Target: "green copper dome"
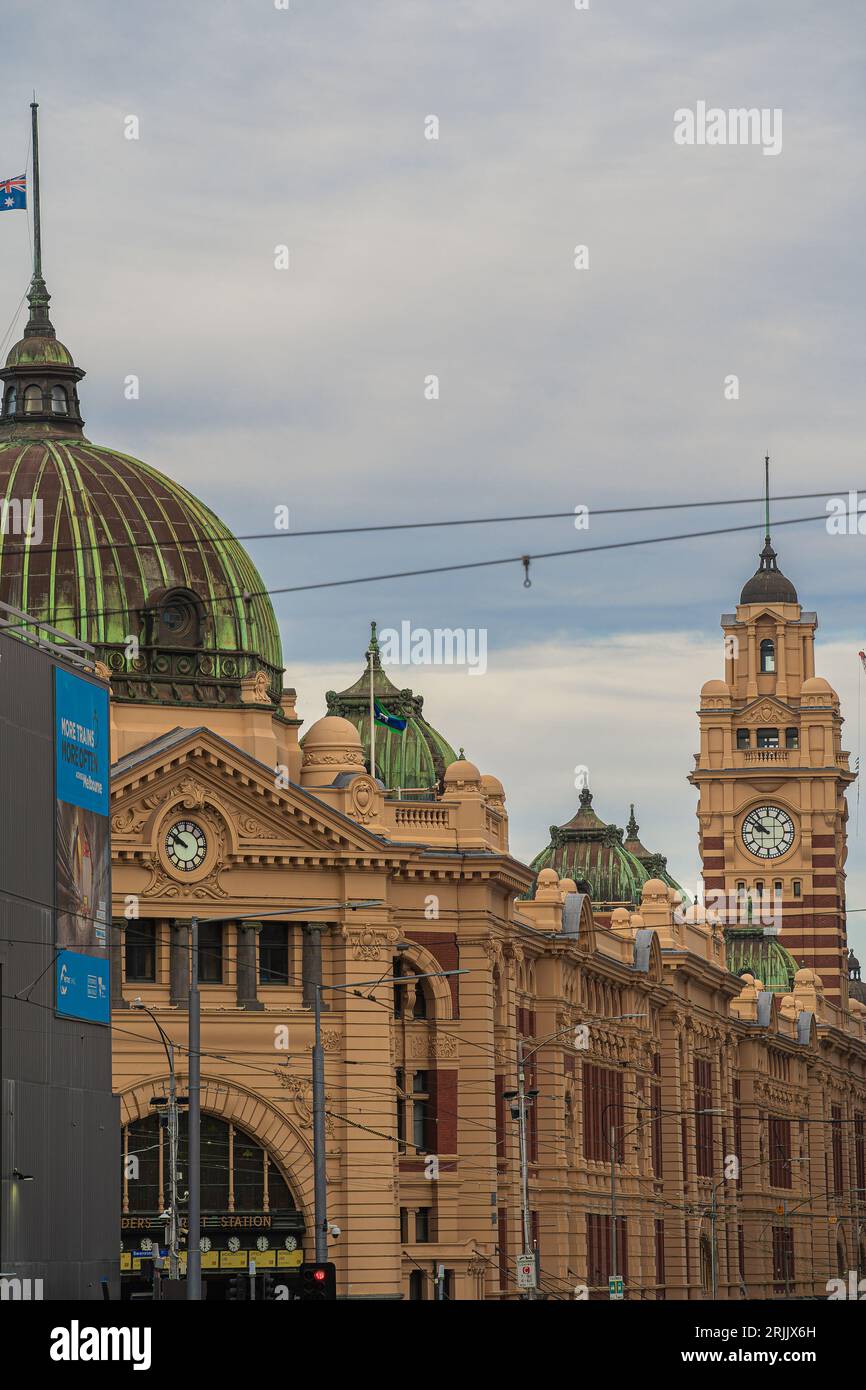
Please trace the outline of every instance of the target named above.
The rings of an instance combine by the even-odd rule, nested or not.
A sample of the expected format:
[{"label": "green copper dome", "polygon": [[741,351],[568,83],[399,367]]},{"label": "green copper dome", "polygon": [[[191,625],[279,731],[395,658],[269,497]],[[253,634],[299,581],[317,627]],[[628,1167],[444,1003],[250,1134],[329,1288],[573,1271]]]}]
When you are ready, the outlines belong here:
[{"label": "green copper dome", "polygon": [[579,811],[564,826],[550,826],[550,844],[532,862],[531,867],[536,875],[544,868],[553,868],[560,877],[574,880],[579,890],[587,892],[596,907],[623,905],[637,906],[640,902],[643,884],[653,877],[639,860],[623,845],[623,831],[614,825],[604,823],[592,808],[592,795],[588,788],[581,790]]},{"label": "green copper dome", "polygon": [[[400,732],[377,724],[375,738],[376,774],[388,789],[431,789],[441,783],[446,767],[457,760],[457,755],[447,740],[432,727],[422,715],[423,697],[408,689],[397,689],[382,667],[376,634],[376,624],[372,623],[371,641],[374,696],[381,710],[406,722],[406,729]],[[359,731],[368,768],[370,759],[370,687],[369,654],[367,668],[353,685],[341,692],[327,691],[326,698],[328,715],[342,717],[352,722]]]},{"label": "green copper dome", "polygon": [[216,515],[182,486],[139,460],[89,442],[84,436],[77,387],[84,374],[57,338],[48,316],[48,295],[41,277],[34,275],[30,293],[30,321],[0,372],[4,388],[0,424],[0,499],[6,524],[0,529],[0,601],[92,645],[111,673],[114,698],[152,703],[242,704],[241,681],[265,671],[269,699],[277,706],[282,692],[283,663],[278,625],[260,577],[248,554]]},{"label": "green copper dome", "polygon": [[766,990],[784,994],[792,992],[795,974],[800,968],[796,960],[773,932],[751,927],[729,927],[724,929],[727,968],[732,974],[739,975],[749,973],[762,982]]}]

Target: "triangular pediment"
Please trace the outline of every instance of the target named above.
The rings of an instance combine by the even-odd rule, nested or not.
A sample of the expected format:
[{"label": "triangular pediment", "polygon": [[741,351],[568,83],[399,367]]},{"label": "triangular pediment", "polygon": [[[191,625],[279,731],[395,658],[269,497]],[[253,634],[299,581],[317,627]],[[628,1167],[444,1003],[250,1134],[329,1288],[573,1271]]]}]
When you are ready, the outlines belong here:
[{"label": "triangular pediment", "polygon": [[798,717],[800,713],[774,695],[762,695],[749,702],[737,715],[738,721],[744,724],[774,726],[790,722]]},{"label": "triangular pediment", "polygon": [[225,863],[246,859],[292,860],[360,858],[406,857],[401,851],[296,784],[282,785],[276,771],[206,728],[172,731],[119,760],[112,769],[111,790],[112,839],[115,856],[159,855],[163,828],[170,819],[207,819],[220,842],[220,859]]}]

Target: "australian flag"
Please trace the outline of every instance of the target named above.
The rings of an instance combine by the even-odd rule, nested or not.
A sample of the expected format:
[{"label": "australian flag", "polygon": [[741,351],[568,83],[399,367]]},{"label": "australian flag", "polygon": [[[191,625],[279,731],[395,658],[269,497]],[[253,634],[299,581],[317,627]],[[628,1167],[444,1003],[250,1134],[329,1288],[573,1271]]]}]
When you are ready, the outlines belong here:
[{"label": "australian flag", "polygon": [[27,205],[26,200],[26,174],[0,181],[0,210],[25,209]]},{"label": "australian flag", "polygon": [[375,723],[380,726],[390,729],[397,732],[404,732],[407,726],[407,720],[390,714],[382,708],[382,707],[377,699],[374,703],[375,711]]}]

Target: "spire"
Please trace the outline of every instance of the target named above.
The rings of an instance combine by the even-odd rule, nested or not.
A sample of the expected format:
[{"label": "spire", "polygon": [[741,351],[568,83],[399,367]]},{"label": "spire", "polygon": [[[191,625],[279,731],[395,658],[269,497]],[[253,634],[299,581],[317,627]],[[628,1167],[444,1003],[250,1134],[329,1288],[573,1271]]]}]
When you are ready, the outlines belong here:
[{"label": "spire", "polygon": [[633,802],[630,806],[630,816],[626,827],[628,835],[630,839],[637,839],[639,830],[639,826],[635,818]]},{"label": "spire", "polygon": [[377,624],[375,620],[371,622],[371,633],[369,645],[364,657],[371,658],[371,663],[374,669],[381,669],[381,661],[377,633]]},{"label": "spire", "polygon": [[777,564],[777,555],[771,544],[770,529],[769,472],[769,455],[765,455],[765,483],[764,516],[765,536],[764,545],[759,557],[759,565],[755,574],[745,585],[741,594],[740,603],[779,602],[798,603],[796,591],[793,584],[782,574]]},{"label": "spire", "polygon": [[31,104],[32,128],[32,180],[34,232],[33,255],[33,273],[27,297],[30,310],[29,319],[24,331],[24,337],[57,337],[48,313],[50,298],[42,273],[41,222],[38,129],[38,104],[35,99]]}]

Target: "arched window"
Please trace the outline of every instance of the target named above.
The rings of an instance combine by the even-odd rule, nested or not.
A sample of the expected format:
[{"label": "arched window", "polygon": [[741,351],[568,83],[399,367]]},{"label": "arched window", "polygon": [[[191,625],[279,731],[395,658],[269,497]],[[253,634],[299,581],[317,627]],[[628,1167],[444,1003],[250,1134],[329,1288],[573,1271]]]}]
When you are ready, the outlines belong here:
[{"label": "arched window", "polygon": [[774,673],[776,669],[775,662],[775,649],[774,642],[770,639],[763,639],[760,644],[760,669],[762,673]]},{"label": "arched window", "polygon": [[[263,1146],[244,1131],[215,1116],[203,1114],[201,1118],[201,1209],[203,1213],[292,1211],[296,1208],[287,1182]],[[122,1192],[124,1214],[159,1214],[168,1203],[169,1146],[167,1127],[161,1125],[159,1114],[151,1114],[129,1124],[123,1130]],[[186,1112],[181,1112],[179,1119],[178,1167],[183,1174],[188,1173],[188,1128]]]},{"label": "arched window", "polygon": [[15,387],[11,386],[6,393],[4,414],[8,416],[14,414],[17,409],[17,391]]},{"label": "arched window", "polygon": [[41,388],[36,385],[30,385],[25,389],[24,398],[24,407],[25,413],[41,413],[43,409],[43,397]]},{"label": "arched window", "polygon": [[51,391],[51,408],[52,414],[59,415],[64,415],[68,414],[68,399],[66,391],[61,385],[54,385]]},{"label": "arched window", "polygon": [[702,1234],[700,1240],[700,1274],[702,1289],[707,1294],[711,1294],[713,1281],[712,1274],[712,1250],[710,1240],[706,1234]]}]

